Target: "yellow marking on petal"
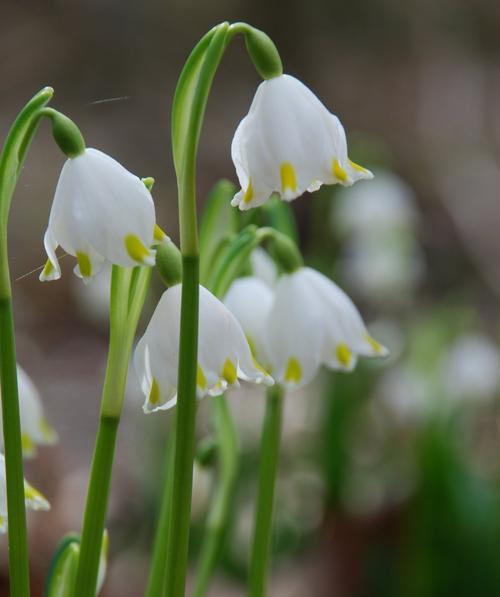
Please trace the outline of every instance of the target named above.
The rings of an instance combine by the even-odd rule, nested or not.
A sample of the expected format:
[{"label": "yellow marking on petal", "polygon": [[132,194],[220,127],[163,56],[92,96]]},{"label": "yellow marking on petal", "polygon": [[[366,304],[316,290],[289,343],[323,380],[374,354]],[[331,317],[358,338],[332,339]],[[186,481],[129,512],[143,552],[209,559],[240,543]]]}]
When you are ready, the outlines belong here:
[{"label": "yellow marking on petal", "polygon": [[335,158],[332,162],[332,172],[335,177],[342,182],[347,182],[348,180],[348,175],[344,168],[340,165],[340,162],[336,159]]},{"label": "yellow marking on petal", "polygon": [[154,227],[153,237],[156,242],[163,242],[167,237],[166,233],[165,233],[156,223]]},{"label": "yellow marking on petal", "polygon": [[56,440],[57,436],[56,432],[43,416],[38,420],[38,426],[41,433],[46,441],[51,442]]},{"label": "yellow marking on petal", "polygon": [[21,438],[22,450],[25,455],[30,455],[34,453],[35,451],[35,445],[29,434],[25,432],[21,433]]},{"label": "yellow marking on petal", "polygon": [[148,400],[150,404],[155,405],[159,402],[161,396],[160,392],[160,388],[156,378],[153,378],[153,379],[149,395]]},{"label": "yellow marking on petal", "polygon": [[290,383],[299,383],[302,378],[302,370],[299,361],[295,357],[291,357],[288,361],[287,366],[284,377],[285,382]]},{"label": "yellow marking on petal", "polygon": [[348,367],[350,363],[352,358],[352,353],[348,347],[345,343],[341,343],[337,345],[336,352],[336,356],[338,360],[343,366]]},{"label": "yellow marking on petal", "polygon": [[349,159],[348,160],[349,165],[353,168],[353,169],[365,174],[369,174],[369,170],[363,167]]},{"label": "yellow marking on petal", "polygon": [[207,382],[203,371],[201,367],[198,364],[197,371],[197,383],[198,387],[202,390],[205,390],[207,386]]},{"label": "yellow marking on petal", "polygon": [[368,334],[365,334],[365,339],[369,344],[373,350],[376,354],[380,354],[383,352],[383,348],[381,344],[379,343],[372,337]]},{"label": "yellow marking on petal", "polygon": [[227,381],[230,385],[235,383],[237,379],[237,371],[235,366],[230,359],[226,359],[222,370],[221,377]]},{"label": "yellow marking on petal", "polygon": [[6,520],[4,516],[0,515],[0,529],[5,529],[6,525]]},{"label": "yellow marking on petal", "polygon": [[294,168],[292,164],[288,162],[284,162],[281,166],[280,171],[281,182],[282,192],[285,192],[287,188],[293,192],[297,192],[297,182],[296,173]]},{"label": "yellow marking on petal", "polygon": [[135,261],[139,263],[144,263],[150,254],[148,249],[136,235],[130,234],[125,237],[124,241],[127,252],[131,258]]},{"label": "yellow marking on petal", "polygon": [[101,556],[106,560],[107,560],[109,552],[109,535],[107,530],[105,529],[103,533],[103,536],[101,550]]},{"label": "yellow marking on petal", "polygon": [[42,278],[46,278],[50,276],[54,269],[52,262],[48,259],[45,264],[41,274]]},{"label": "yellow marking on petal", "polygon": [[247,188],[245,191],[243,198],[243,203],[247,204],[250,203],[254,196],[254,191],[253,186],[251,181],[249,181]]},{"label": "yellow marking on petal", "polygon": [[79,267],[80,273],[83,277],[91,277],[92,273],[92,265],[89,257],[87,253],[77,251],[76,254],[77,262]]},{"label": "yellow marking on petal", "polygon": [[45,497],[37,490],[29,484],[30,483],[25,482],[24,487],[24,494],[25,500],[33,502],[32,507],[44,509],[49,509],[49,503]]}]

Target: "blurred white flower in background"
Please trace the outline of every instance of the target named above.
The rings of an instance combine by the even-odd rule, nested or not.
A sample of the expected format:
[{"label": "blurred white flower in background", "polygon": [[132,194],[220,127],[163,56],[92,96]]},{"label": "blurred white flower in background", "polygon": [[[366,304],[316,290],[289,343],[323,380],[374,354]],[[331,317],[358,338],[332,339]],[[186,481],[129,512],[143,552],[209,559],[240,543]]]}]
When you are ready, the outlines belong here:
[{"label": "blurred white flower in background", "polygon": [[251,254],[251,265],[254,276],[265,282],[270,287],[274,286],[278,277],[278,271],[274,261],[262,247],[256,247]]},{"label": "blurred white flower in background", "polygon": [[386,171],[376,171],[376,177],[370,185],[359,185],[348,192],[342,192],[338,200],[332,203],[332,225],[344,241],[340,261],[340,270],[343,278],[353,290],[370,301],[391,305],[403,303],[409,299],[425,271],[424,257],[416,239],[416,230],[419,220],[414,194],[408,185],[394,174]]},{"label": "blurred white flower in background", "polygon": [[[0,532],[3,533],[7,531],[7,492],[6,481],[5,460],[4,455],[0,453]],[[50,510],[50,505],[43,495],[26,481],[24,483],[24,494],[26,506],[28,509],[37,510]]]},{"label": "blurred white flower in background", "polygon": [[[17,369],[21,431],[21,436],[23,452],[23,457],[31,457],[36,456],[37,446],[44,446],[56,444],[58,437],[55,431],[46,419],[43,411],[43,407],[40,395],[35,385],[25,371],[18,364]],[[0,450],[4,450],[2,409],[0,407]]]},{"label": "blurred white flower in background", "polygon": [[498,346],[487,337],[479,334],[471,334],[460,338],[451,348],[445,359],[443,369],[445,387],[448,395],[452,398],[459,399],[488,400],[494,398],[500,388],[500,352]]}]

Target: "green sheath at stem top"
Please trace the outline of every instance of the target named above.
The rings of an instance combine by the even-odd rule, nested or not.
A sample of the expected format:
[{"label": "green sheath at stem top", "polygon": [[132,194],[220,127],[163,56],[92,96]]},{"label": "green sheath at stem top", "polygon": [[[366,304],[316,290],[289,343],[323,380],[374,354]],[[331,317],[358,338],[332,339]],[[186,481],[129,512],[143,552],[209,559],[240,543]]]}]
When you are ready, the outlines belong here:
[{"label": "green sheath at stem top", "polygon": [[50,100],[54,89],[47,87],[34,96],[19,114],[10,130],[0,158],[0,370],[7,493],[10,591],[11,597],[28,597],[30,593],[28,552],[24,493],[24,483],[19,405],[17,381],[17,367],[7,242],[9,210],[12,198],[26,154],[41,119],[41,111]]}]

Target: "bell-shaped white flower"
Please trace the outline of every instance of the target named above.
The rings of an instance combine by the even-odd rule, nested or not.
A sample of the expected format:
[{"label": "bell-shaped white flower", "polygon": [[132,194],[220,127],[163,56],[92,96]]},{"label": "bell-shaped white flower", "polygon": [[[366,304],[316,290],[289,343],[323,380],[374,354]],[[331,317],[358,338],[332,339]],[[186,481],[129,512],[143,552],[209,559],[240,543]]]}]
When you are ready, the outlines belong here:
[{"label": "bell-shaped white flower", "polygon": [[260,205],[274,192],[279,193],[283,199],[289,201],[301,195],[307,190],[312,192],[322,185],[339,183],[347,187],[360,179],[369,179],[373,177],[370,171],[352,162],[348,157],[345,131],[337,116],[329,112],[317,97],[302,83],[293,77],[285,74],[262,82],[258,88],[248,114],[239,124],[232,143],[232,156],[241,188],[231,203],[243,210]]},{"label": "bell-shaped white flower", "polygon": [[274,293],[270,286],[256,276],[250,276],[237,279],[232,283],[224,299],[224,303],[237,319],[243,330],[256,360],[268,371],[271,367],[267,343],[267,331],[269,314],[273,305]]},{"label": "bell-shaped white flower", "polygon": [[57,186],[44,241],[48,261],[40,276],[41,281],[58,279],[61,274],[56,252],[58,246],[77,259],[75,274],[87,281],[98,272],[105,261],[125,267],[131,267],[140,264],[154,265],[154,251],[149,249],[155,240],[162,241],[166,236],[155,224],[155,210],[151,194],[142,181],[109,156],[95,149],[87,148],[82,154],[67,160],[63,167]]},{"label": "bell-shaped white flower", "polygon": [[[3,533],[7,531],[7,491],[6,482],[5,459],[4,455],[0,452],[0,532]],[[24,494],[26,507],[33,510],[50,510],[50,505],[43,495],[26,481],[24,481]]]},{"label": "bell-shaped white flower", "polygon": [[[215,395],[222,393],[230,386],[237,385],[239,379],[259,383],[272,384],[274,380],[255,362],[241,326],[225,305],[206,289],[200,285],[197,387],[199,398],[208,394]],[[143,408],[146,413],[175,406],[177,391],[178,355],[180,328],[181,285],[177,284],[165,291],[158,304],[144,335],[138,343],[134,357],[134,364],[146,399]]]},{"label": "bell-shaped white flower", "polygon": [[274,378],[287,386],[303,385],[313,378],[322,363],[331,369],[350,371],[355,367],[358,356],[377,357],[388,355],[388,351],[370,336],[357,309],[350,299],[334,282],[311,268],[303,267],[291,274],[283,275],[277,283],[273,305],[270,311],[267,327],[267,344]]},{"label": "bell-shaped white flower", "polygon": [[[23,453],[24,457],[32,457],[36,454],[37,446],[52,445],[57,442],[57,434],[48,422],[44,416],[43,407],[40,395],[35,385],[25,371],[18,364],[17,369],[21,433]],[[0,451],[4,449],[2,414],[2,411],[0,407]]]},{"label": "bell-shaped white flower", "polygon": [[256,277],[241,278],[232,283],[224,302],[241,324],[256,358],[273,376],[275,380],[289,387],[305,385],[313,379],[322,364],[337,370],[351,371],[355,366],[358,356],[387,356],[387,350],[370,336],[357,309],[347,295],[333,282],[313,269],[304,267],[291,274],[282,275],[273,290]]}]

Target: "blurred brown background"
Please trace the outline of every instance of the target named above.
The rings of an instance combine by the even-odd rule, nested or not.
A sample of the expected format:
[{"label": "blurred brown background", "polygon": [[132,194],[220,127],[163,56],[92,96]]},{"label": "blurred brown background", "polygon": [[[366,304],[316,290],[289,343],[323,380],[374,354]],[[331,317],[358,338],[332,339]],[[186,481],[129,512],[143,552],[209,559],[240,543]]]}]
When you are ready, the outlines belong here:
[{"label": "blurred brown background", "polygon": [[[107,152],[140,176],[154,176],[158,221],[171,237],[177,238],[175,183],[169,143],[169,115],[174,87],[186,56],[202,34],[216,22],[244,20],[266,31],[280,48],[286,71],[305,81],[344,123],[356,157],[369,167],[372,156],[404,178],[414,191],[422,223],[418,234],[429,265],[419,302],[426,304],[457,290],[481,317],[485,328],[496,329],[496,306],[500,283],[500,204],[498,197],[500,178],[500,4],[491,0],[350,1],[322,0],[181,2],[96,0],[84,2],[2,1],[0,5],[0,138],[4,138],[18,110],[42,85],[56,88],[52,105],[77,121],[89,145]],[[39,594],[51,555],[62,534],[79,528],[105,364],[106,326],[103,316],[90,314],[79,296],[83,291],[71,272],[70,259],[63,259],[63,279],[56,283],[40,285],[35,269],[45,262],[42,240],[62,159],[44,123],[33,144],[11,210],[10,245],[19,361],[32,377],[42,393],[47,416],[61,436],[58,447],[41,449],[37,459],[27,463],[27,476],[52,502],[50,514],[30,514],[32,570],[35,596]],[[104,596],[140,596],[144,585],[156,503],[155,480],[160,469],[168,415],[144,417],[135,379],[131,380],[119,441],[110,510],[111,564]],[[259,80],[238,39],[224,58],[210,99],[199,152],[199,202],[220,177],[236,181],[230,157],[231,136],[250,103]],[[293,560],[278,570],[272,596],[345,595],[329,577],[329,563],[340,547],[331,545],[332,528],[327,523],[299,563]],[[315,247],[313,196],[294,202],[304,247]],[[2,593],[6,595],[6,543],[1,539]],[[356,551],[356,528],[348,526],[344,547]],[[226,588],[225,580],[213,595],[241,595],[241,589]],[[370,596],[375,593],[358,591],[350,594]]]}]

